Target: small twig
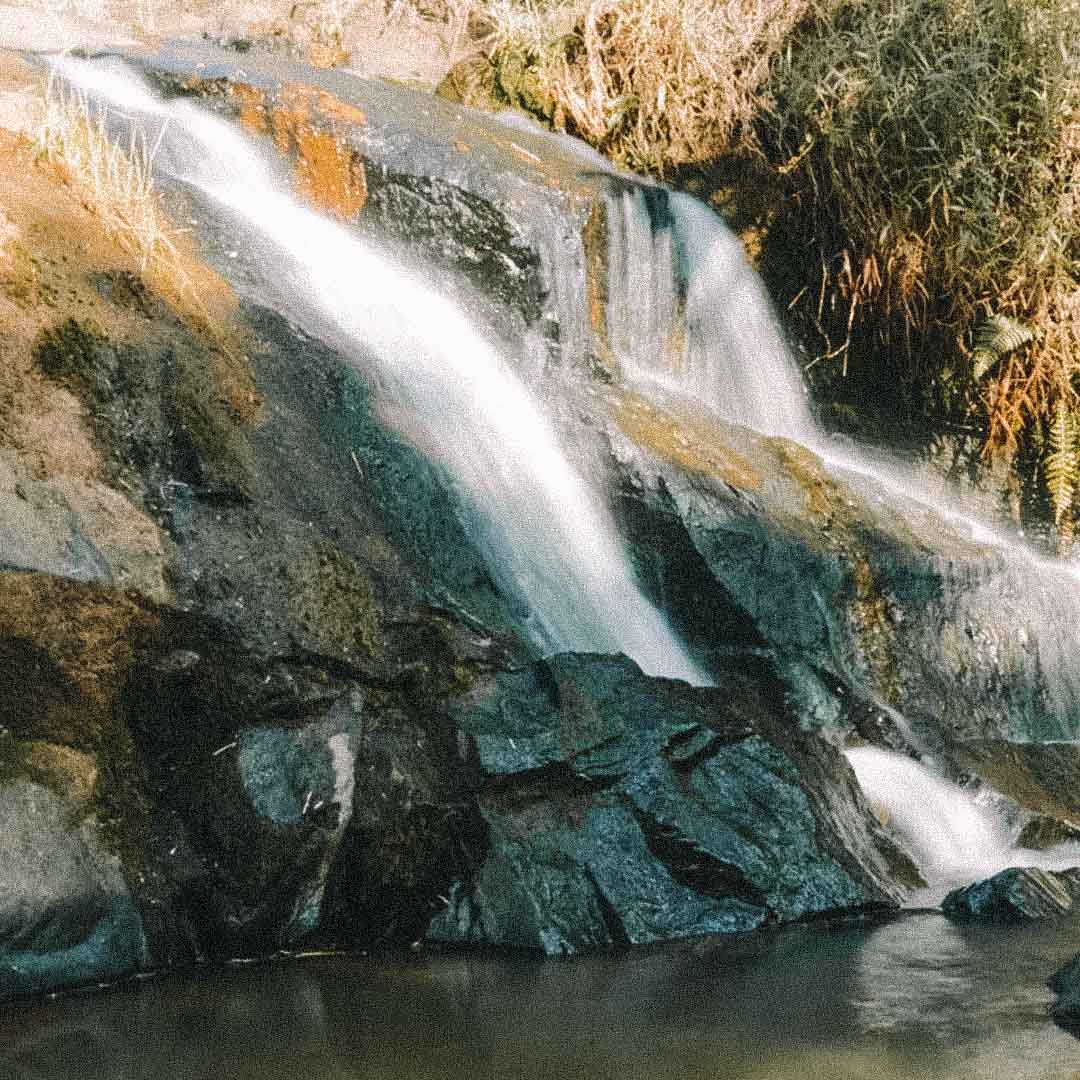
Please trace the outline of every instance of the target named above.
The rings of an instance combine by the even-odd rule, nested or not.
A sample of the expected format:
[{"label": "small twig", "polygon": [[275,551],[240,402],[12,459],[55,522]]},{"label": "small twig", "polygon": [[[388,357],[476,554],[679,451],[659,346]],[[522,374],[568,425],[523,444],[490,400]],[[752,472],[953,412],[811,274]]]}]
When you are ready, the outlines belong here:
[{"label": "small twig", "polygon": [[220,747],[212,753],[212,757],[216,757],[224,752],[238,745],[238,740],[234,740]]}]

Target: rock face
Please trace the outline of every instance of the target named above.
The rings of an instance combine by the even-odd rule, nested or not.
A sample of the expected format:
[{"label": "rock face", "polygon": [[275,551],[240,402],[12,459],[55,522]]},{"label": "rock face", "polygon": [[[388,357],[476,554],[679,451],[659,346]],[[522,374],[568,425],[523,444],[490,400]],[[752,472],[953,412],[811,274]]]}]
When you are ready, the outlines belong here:
[{"label": "rock face", "polygon": [[464,744],[484,778],[478,801],[489,830],[489,850],[473,874],[453,885],[447,910],[433,921],[428,935],[438,940],[540,948],[549,953],[572,953],[591,946],[651,942],[704,933],[731,933],[828,912],[884,907],[900,897],[895,878],[915,871],[878,831],[840,754],[820,740],[799,734],[783,705],[783,688],[765,665],[733,671],[720,687],[703,689],[645,676],[626,658],[566,654],[498,678],[471,696],[458,715]]},{"label": "rock face", "polygon": [[[539,666],[465,527],[467,511],[444,473],[381,424],[358,356],[352,366],[269,311],[247,304],[222,304],[214,333],[149,287],[111,248],[96,252],[104,266],[63,259],[74,235],[90,248],[94,226],[76,199],[54,192],[28,161],[13,215],[41,233],[41,295],[73,295],[72,307],[10,322],[11,362],[0,371],[0,679],[0,794],[5,858],[0,866],[0,998],[117,977],[140,969],[324,943],[373,947],[415,942],[452,895],[455,915],[441,913],[434,936],[479,938],[462,904],[504,928],[484,938],[556,951],[612,941],[647,941],[894,903],[910,867],[880,836],[839,757],[784,710],[785,685],[764,663],[711,692],[646,678],[623,659],[565,656]],[[546,895],[560,898],[522,930],[523,906]],[[526,843],[531,814],[560,820],[547,835]],[[35,218],[46,205],[61,223]]]},{"label": "rock face", "polygon": [[989,879],[954,890],[947,895],[941,905],[945,914],[958,921],[1003,922],[1017,922],[1054,917],[1069,912],[1080,895],[1080,868],[1058,872],[1042,870],[1037,868],[1010,868]]},{"label": "rock face", "polygon": [[[361,182],[366,196],[339,212],[359,230],[399,244],[418,260],[456,272],[497,303],[477,307],[494,326],[524,342],[546,341],[546,359],[528,355],[522,365],[574,441],[581,438],[581,421],[604,436],[618,464],[611,479],[640,573],[660,605],[703,654],[730,651],[733,641],[712,633],[702,607],[722,607],[735,631],[734,647],[767,648],[818,721],[887,745],[901,743],[887,710],[900,711],[924,744],[992,738],[1020,741],[1073,738],[1080,709],[1080,676],[1072,664],[1075,582],[1015,550],[979,542],[950,506],[935,512],[879,477],[831,466],[803,446],[683,412],[665,412],[624,387],[606,335],[606,214],[634,183],[605,171],[604,163],[527,124],[511,124],[336,72],[318,73],[252,55],[239,65],[233,56],[199,46],[176,46],[132,59],[172,92],[197,93],[289,153],[301,191],[318,187],[317,162],[338,163],[321,185],[331,194]],[[333,154],[304,146],[309,139],[326,140]],[[648,184],[639,189],[654,197],[665,193]]]},{"label": "rock face", "polygon": [[[1061,641],[1034,643],[1021,579],[1001,554],[949,533],[932,513],[898,519],[877,490],[834,478],[809,451],[734,428],[663,416],[594,363],[590,319],[566,322],[565,293],[591,297],[589,222],[606,185],[537,133],[480,128],[454,109],[377,87],[358,105],[340,74],[302,86],[298,70],[252,57],[243,80],[219,55],[198,72],[221,106],[289,152],[297,186],[318,204],[380,237],[413,236],[415,255],[464,274],[499,328],[541,343],[531,376],[571,445],[599,447],[640,580],[718,684],[705,690],[647,676],[618,656],[538,657],[519,634],[520,616],[470,539],[469,510],[442,469],[385,427],[363,370],[255,303],[238,304],[221,280],[201,295],[226,297],[196,317],[144,282],[137,262],[105,247],[77,198],[53,190],[23,149],[9,215],[40,242],[34,273],[4,293],[5,364],[0,369],[0,804],[11,845],[0,878],[0,997],[115,976],[138,969],[312,944],[403,945],[424,937],[559,951],[721,932],[894,904],[918,874],[876,824],[831,738],[902,739],[888,709],[903,709],[924,738],[1059,733],[1076,695],[1060,671]],[[206,55],[195,49],[142,62],[176,88]],[[41,819],[52,855],[31,872],[35,822]],[[1004,595],[1013,618],[991,619]]]},{"label": "rock face", "polygon": [[0,885],[0,999],[50,990],[62,983],[106,981],[134,970],[146,961],[146,946],[141,919],[124,878],[119,859],[108,852],[92,823],[72,828],[73,805],[47,788],[23,779],[0,783],[0,857],[4,869]]},{"label": "rock face", "polygon": [[1049,988],[1058,996],[1052,1008],[1052,1016],[1057,1024],[1080,1037],[1080,954],[1076,955],[1072,960],[1052,976],[1048,981]]}]

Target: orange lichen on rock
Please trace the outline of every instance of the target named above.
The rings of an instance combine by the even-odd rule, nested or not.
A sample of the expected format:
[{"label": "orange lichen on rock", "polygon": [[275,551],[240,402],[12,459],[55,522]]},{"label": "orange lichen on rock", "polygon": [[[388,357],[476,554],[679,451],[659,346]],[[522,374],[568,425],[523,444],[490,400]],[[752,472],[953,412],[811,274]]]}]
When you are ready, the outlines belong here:
[{"label": "orange lichen on rock", "polygon": [[593,201],[582,234],[586,263],[586,293],[588,313],[597,357],[607,367],[613,370],[617,367],[610,345],[607,311],[608,297],[607,266],[607,215],[602,201]]},{"label": "orange lichen on rock", "polygon": [[615,412],[615,419],[622,432],[638,445],[653,451],[665,460],[686,470],[714,478],[735,489],[745,491],[757,491],[764,485],[764,477],[750,461],[728,444],[719,428],[714,428],[705,421],[688,417],[674,417],[634,393],[627,393],[620,399]]},{"label": "orange lichen on rock", "polygon": [[295,132],[298,154],[296,167],[298,189],[314,204],[347,220],[354,218],[362,209],[367,199],[366,179],[362,162],[340,144],[333,135],[304,126]]},{"label": "orange lichen on rock", "polygon": [[366,123],[366,116],[360,108],[342,101],[334,95],[324,91],[319,91],[317,97],[317,107],[320,113],[328,117],[353,125],[362,125]]},{"label": "orange lichen on rock", "polygon": [[[287,84],[281,89],[281,102],[267,111],[261,92],[257,100],[245,92],[240,94],[242,119],[247,127],[271,132],[278,151],[284,155],[295,156],[295,185],[298,191],[316,206],[349,221],[362,210],[367,198],[366,174],[360,157],[345,146],[334,130],[318,127],[318,120],[361,125],[366,119],[361,110],[341,102],[330,94],[302,84]],[[249,118],[244,121],[244,109],[251,107]]]},{"label": "orange lichen on rock", "polygon": [[270,127],[264,91],[248,84],[238,83],[231,83],[230,91],[240,104],[239,117],[240,121],[245,128],[258,134],[265,134],[269,132]]},{"label": "orange lichen on rock", "polygon": [[230,93],[238,100],[240,121],[247,129],[260,134],[271,134],[280,154],[295,156],[295,185],[298,191],[315,205],[346,220],[354,218],[367,202],[367,185],[362,160],[344,146],[334,130],[321,128],[318,123],[358,125],[367,122],[363,110],[342,101],[332,94],[301,83],[287,83],[280,90],[280,103],[271,106],[264,91],[244,83],[230,84]]}]

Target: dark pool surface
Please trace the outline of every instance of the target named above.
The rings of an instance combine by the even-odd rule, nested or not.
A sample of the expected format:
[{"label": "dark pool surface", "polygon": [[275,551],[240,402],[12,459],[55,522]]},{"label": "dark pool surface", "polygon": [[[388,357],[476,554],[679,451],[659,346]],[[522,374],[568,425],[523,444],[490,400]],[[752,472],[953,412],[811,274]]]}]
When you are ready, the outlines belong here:
[{"label": "dark pool surface", "polygon": [[1048,1020],[1046,978],[1080,948],[1080,920],[1012,929],[958,928],[937,915],[914,915],[873,929],[797,929],[735,946],[698,943],[562,962],[457,954],[422,954],[403,962],[334,957],[253,965],[179,975],[90,995],[73,995],[46,1003],[10,1006],[0,1011],[0,1077],[22,1080],[364,1080],[462,1077],[609,1078],[882,1078],[974,1080],[1080,1080],[1080,1042]]}]

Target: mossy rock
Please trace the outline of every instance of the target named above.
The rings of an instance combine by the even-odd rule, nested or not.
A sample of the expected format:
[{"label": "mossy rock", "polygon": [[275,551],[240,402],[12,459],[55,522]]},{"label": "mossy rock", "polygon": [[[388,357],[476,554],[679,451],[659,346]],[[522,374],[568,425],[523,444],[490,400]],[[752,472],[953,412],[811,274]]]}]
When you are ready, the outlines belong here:
[{"label": "mossy rock", "polygon": [[495,68],[485,55],[477,53],[463,59],[454,64],[435,90],[436,96],[473,108],[489,111],[495,110],[499,104],[496,91]]},{"label": "mossy rock", "polygon": [[22,741],[8,737],[0,741],[0,779],[11,780],[18,778],[28,779],[65,798],[79,814],[90,807],[99,776],[99,768],[93,755],[65,746],[43,741]]}]

